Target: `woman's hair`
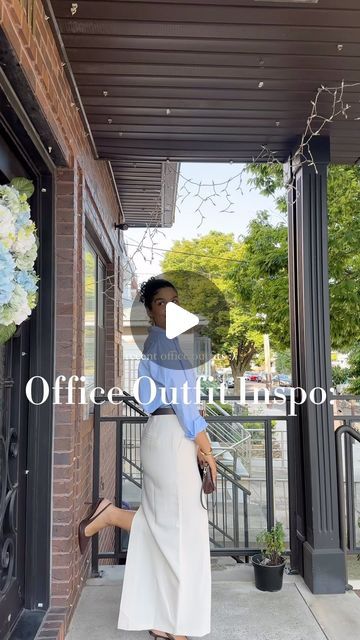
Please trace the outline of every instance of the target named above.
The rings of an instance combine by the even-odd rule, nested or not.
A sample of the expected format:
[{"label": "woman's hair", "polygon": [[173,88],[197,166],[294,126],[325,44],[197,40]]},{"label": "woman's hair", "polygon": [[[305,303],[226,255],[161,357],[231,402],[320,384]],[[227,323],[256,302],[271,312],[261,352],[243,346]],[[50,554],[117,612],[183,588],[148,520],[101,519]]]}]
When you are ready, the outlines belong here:
[{"label": "woman's hair", "polygon": [[161,288],[166,287],[170,287],[177,291],[176,288],[170,281],[153,276],[146,281],[141,284],[140,289],[140,301],[144,304],[146,308],[151,309],[151,305],[154,298],[157,292]]}]

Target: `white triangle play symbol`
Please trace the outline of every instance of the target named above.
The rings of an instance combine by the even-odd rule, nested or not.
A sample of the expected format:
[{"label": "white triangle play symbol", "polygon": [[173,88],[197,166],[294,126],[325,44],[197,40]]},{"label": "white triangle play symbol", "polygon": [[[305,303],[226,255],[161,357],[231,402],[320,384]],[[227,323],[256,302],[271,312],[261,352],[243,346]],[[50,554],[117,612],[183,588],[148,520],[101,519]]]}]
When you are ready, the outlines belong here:
[{"label": "white triangle play symbol", "polygon": [[199,319],[196,315],[189,312],[173,302],[168,302],[166,305],[166,334],[167,338],[172,339],[183,333],[189,329],[195,326],[199,323]]}]

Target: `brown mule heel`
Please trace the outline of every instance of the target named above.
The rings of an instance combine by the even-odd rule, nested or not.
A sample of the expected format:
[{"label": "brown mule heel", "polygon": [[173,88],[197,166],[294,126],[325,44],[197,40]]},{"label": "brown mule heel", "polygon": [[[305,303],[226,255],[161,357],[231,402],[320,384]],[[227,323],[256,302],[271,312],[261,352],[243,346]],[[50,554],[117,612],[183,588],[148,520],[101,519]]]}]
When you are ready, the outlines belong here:
[{"label": "brown mule heel", "polygon": [[90,540],[91,536],[85,536],[85,529],[88,524],[99,516],[106,508],[113,503],[110,502],[98,513],[94,516],[94,514],[103,500],[105,498],[100,498],[93,506],[89,515],[80,522],[78,528],[78,540],[80,551],[82,555],[85,551]]},{"label": "brown mule heel", "polygon": [[175,640],[175,637],[171,634],[167,632],[163,632],[167,635],[165,636],[161,636],[157,634],[156,634],[150,630],[149,629],[149,634],[156,639],[160,639],[164,638],[166,639],[167,638],[171,640]]}]

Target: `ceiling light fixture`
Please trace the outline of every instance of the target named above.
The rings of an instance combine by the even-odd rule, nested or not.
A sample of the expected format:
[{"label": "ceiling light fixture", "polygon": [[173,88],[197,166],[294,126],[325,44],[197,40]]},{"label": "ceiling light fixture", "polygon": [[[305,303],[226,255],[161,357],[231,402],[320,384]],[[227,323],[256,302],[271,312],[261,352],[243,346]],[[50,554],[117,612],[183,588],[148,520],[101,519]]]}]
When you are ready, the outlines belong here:
[{"label": "ceiling light fixture", "polygon": [[114,225],[115,229],[126,230],[129,228],[129,225],[125,223],[115,223]]}]

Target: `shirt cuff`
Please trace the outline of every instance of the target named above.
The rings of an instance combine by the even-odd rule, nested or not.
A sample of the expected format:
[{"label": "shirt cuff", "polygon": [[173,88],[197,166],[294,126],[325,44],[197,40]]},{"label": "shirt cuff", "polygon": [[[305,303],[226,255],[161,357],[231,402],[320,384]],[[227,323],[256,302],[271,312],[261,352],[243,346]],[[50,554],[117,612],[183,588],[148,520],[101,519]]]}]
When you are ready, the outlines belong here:
[{"label": "shirt cuff", "polygon": [[187,437],[192,440],[194,440],[198,433],[206,429],[207,425],[207,423],[203,416],[199,415],[193,422],[191,433]]}]

